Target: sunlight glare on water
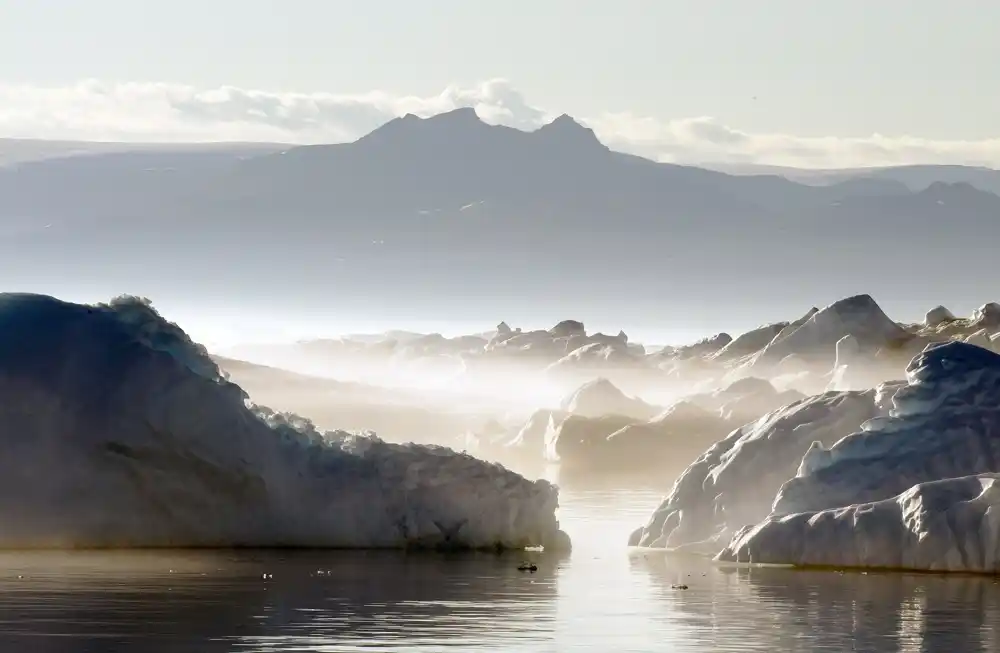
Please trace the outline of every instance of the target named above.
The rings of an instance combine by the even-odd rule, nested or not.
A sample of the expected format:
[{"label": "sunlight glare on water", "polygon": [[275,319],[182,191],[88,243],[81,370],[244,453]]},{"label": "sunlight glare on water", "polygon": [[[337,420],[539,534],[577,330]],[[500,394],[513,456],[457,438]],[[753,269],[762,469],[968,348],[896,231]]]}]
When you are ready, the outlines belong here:
[{"label": "sunlight glare on water", "polygon": [[[560,517],[576,546],[571,554],[471,555],[407,554],[392,552],[262,552],[0,553],[0,650],[68,650],[219,651],[591,651],[761,651],[984,652],[1000,650],[1000,583],[990,577],[842,573],[718,567],[703,559],[627,549],[624,544],[631,529],[644,522],[660,498],[657,491],[564,490]],[[528,556],[538,564],[538,573],[519,572],[517,564]]]}]

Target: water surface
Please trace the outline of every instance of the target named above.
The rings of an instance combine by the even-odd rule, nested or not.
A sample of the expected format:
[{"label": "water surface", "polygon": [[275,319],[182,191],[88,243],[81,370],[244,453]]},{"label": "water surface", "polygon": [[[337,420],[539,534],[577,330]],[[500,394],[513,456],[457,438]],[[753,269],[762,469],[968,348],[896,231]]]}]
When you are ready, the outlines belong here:
[{"label": "water surface", "polygon": [[[565,488],[560,518],[575,542],[569,555],[407,554],[392,552],[264,552],[0,553],[0,650],[44,653],[90,651],[407,651],[736,651],[1000,652],[1000,584],[995,578],[863,573],[806,572],[783,569],[721,568],[701,559],[654,552],[630,552],[624,545],[629,531],[643,522],[660,498],[657,492]],[[529,556],[539,565],[537,574],[519,572],[516,565]]]}]

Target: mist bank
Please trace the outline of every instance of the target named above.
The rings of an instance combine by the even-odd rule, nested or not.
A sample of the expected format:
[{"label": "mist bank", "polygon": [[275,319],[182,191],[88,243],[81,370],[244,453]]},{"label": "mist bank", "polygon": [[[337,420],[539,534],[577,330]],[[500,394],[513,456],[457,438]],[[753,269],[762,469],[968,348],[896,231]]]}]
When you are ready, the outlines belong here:
[{"label": "mist bank", "polygon": [[[766,324],[734,336],[724,331],[685,345],[648,348],[621,331],[611,334],[590,331],[581,320],[564,320],[548,329],[524,330],[501,322],[490,332],[453,337],[397,330],[381,334],[365,334],[244,350],[241,354],[247,359],[367,386],[392,388],[397,397],[372,400],[385,408],[385,419],[376,418],[385,437],[418,439],[435,414],[442,427],[428,431],[439,442],[526,470],[556,464],[563,474],[647,476],[669,485],[674,478],[661,470],[679,473],[702,452],[735,429],[804,398],[832,391],[860,391],[903,378],[909,361],[929,344],[958,340],[995,348],[1000,322],[997,304],[985,304],[964,319],[939,306],[931,309],[920,323],[894,322],[868,294],[843,299],[825,307],[807,309],[792,319]],[[358,399],[353,417],[333,394],[325,398],[298,391],[284,392],[278,375],[254,390],[267,398],[295,395],[295,410],[352,420],[370,409]],[[403,416],[416,396],[425,411],[408,425]],[[260,383],[267,375],[252,378],[233,372],[244,383]]]}]

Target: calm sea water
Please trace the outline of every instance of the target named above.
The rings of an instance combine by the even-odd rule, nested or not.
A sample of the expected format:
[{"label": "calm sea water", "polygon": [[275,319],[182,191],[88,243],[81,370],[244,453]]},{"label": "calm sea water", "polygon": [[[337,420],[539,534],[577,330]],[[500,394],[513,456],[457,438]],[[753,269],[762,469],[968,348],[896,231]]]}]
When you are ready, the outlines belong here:
[{"label": "calm sea water", "polygon": [[[331,651],[577,651],[614,652],[749,651],[1000,652],[1000,582],[994,578],[921,575],[801,572],[784,569],[721,568],[701,559],[629,551],[624,544],[631,529],[644,521],[660,497],[652,491],[563,490],[561,520],[575,541],[571,555],[456,555],[377,553],[142,552],[138,553],[0,553],[0,650],[44,653],[96,651]],[[516,571],[517,564],[530,556],[540,569],[533,574]]]}]

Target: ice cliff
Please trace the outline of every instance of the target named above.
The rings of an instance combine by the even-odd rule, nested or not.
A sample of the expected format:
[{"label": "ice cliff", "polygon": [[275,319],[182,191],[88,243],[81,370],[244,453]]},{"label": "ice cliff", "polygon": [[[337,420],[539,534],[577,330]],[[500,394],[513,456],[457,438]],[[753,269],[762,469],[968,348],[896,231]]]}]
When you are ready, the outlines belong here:
[{"label": "ice cliff", "polygon": [[105,305],[78,305],[39,295],[1,294],[0,301],[0,537],[1,547],[274,546],[366,547],[438,546],[519,548],[530,545],[567,546],[556,520],[558,489],[544,481],[531,482],[507,470],[440,447],[388,444],[373,436],[317,431],[307,419],[254,406],[239,387],[225,380],[207,353],[140,299],[122,298]]}]

